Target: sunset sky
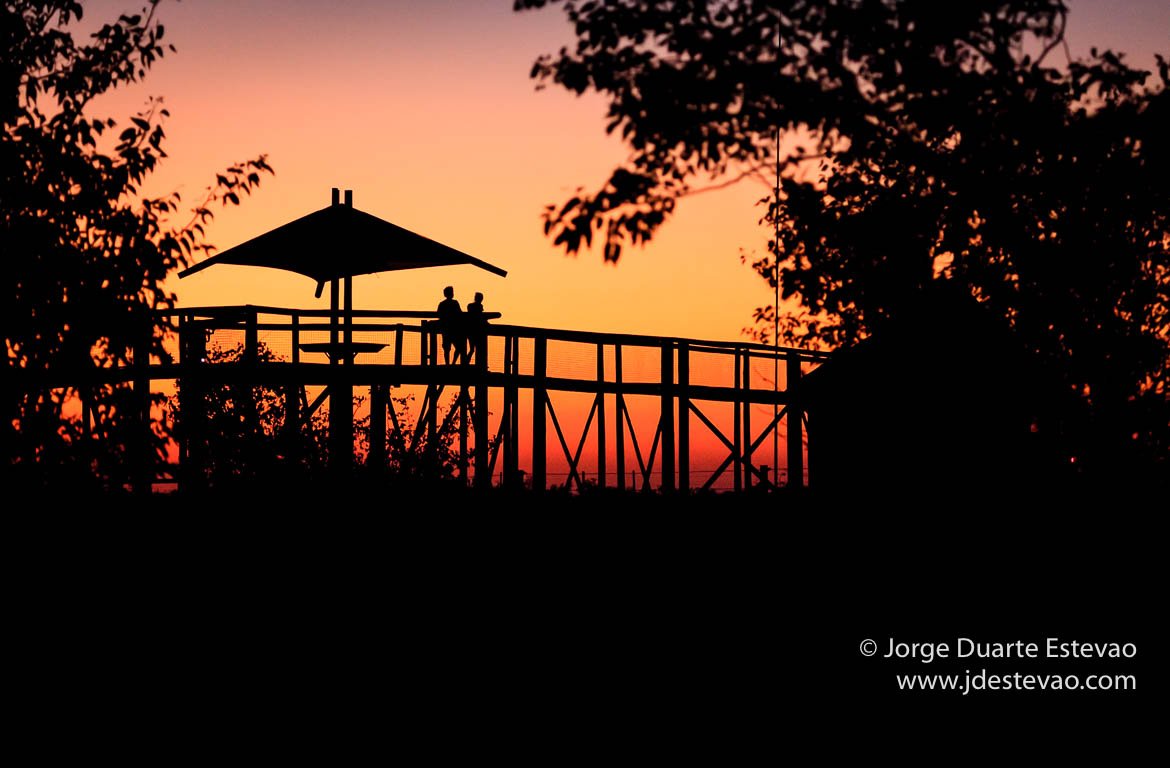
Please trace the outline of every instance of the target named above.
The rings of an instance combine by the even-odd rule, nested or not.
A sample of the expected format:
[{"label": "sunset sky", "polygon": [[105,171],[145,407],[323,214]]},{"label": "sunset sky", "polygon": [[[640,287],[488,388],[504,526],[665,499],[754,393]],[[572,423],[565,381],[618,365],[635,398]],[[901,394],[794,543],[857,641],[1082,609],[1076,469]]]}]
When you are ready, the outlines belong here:
[{"label": "sunset sky", "polygon": [[[264,151],[277,171],[242,207],[223,212],[210,230],[210,240],[222,250],[329,203],[330,187],[353,188],[357,207],[503,267],[511,274],[505,279],[468,267],[362,277],[355,280],[355,305],[366,308],[432,308],[443,285],[453,283],[464,304],[476,289],[487,294],[487,306],[515,324],[726,339],[739,339],[754,307],[770,303],[770,288],[740,261],[740,249],[761,251],[766,236],[756,224],[762,213],[754,204],[767,190],[753,182],[682,201],[677,215],[646,249],[628,251],[618,266],[604,264],[599,252],[566,258],[542,235],[540,213],[545,204],[564,201],[576,186],[595,187],[626,154],[619,141],[603,133],[604,103],[597,97],[576,98],[555,88],[537,92],[528,76],[534,58],[571,41],[572,33],[560,9],[514,14],[510,0],[350,0],[340,3],[300,0],[170,0],[160,10],[168,41],[179,49],[158,64],[142,85],[110,94],[94,104],[95,112],[123,118],[138,109],[149,95],[161,95],[172,114],[166,125],[168,159],[147,188],[152,194],[178,190],[193,203],[218,169]],[[1170,3],[1165,0],[1072,0],[1070,43],[1075,54],[1095,45],[1129,51],[1134,62],[1153,67],[1153,51],[1170,47]],[[222,266],[173,284],[183,306],[244,303],[307,307],[326,304],[314,299],[311,279],[269,270]],[[86,23],[96,23],[140,7],[132,0],[87,0]]]},{"label": "sunset sky", "polygon": [[[94,103],[94,113],[122,119],[141,109],[149,96],[162,96],[172,115],[166,125],[168,158],[144,192],[159,195],[177,190],[195,204],[218,169],[265,152],[277,173],[240,207],[223,211],[209,230],[210,241],[223,250],[329,204],[330,187],[353,188],[357,207],[509,270],[504,279],[468,266],[357,277],[354,305],[371,309],[434,309],[444,285],[453,284],[464,305],[478,289],[486,294],[486,306],[511,324],[726,340],[740,340],[755,307],[770,304],[772,291],[739,257],[762,252],[766,239],[756,201],[769,191],[754,182],[686,199],[647,248],[627,251],[618,266],[604,264],[599,251],[567,258],[543,236],[540,215],[545,204],[564,202],[578,186],[594,189],[627,154],[620,142],[604,133],[604,102],[594,95],[578,98],[554,88],[538,92],[528,74],[536,57],[573,42],[572,31],[560,9],[514,14],[511,0],[350,0],[334,3],[305,0],[168,0],[159,13],[176,48],[138,86],[113,92]],[[1154,50],[1170,48],[1170,3],[1165,0],[1073,0],[1068,40],[1075,56],[1095,45],[1129,52],[1132,62],[1154,69]],[[219,267],[171,284],[182,306],[256,304],[306,308],[327,306],[328,296],[314,300],[314,282],[304,276],[247,267]],[[727,452],[693,420],[693,463],[699,483]],[[570,440],[580,433],[590,401],[561,393],[554,399]],[[133,0],[94,0],[85,3],[87,26],[139,9]],[[656,423],[657,403],[635,403],[631,400],[635,424],[648,444]],[[731,433],[731,408],[709,402],[707,414]],[[550,428],[549,473],[565,470]],[[771,406],[754,408],[757,433],[771,415]],[[754,370],[755,386],[770,386],[770,371]],[[523,406],[521,432],[527,432],[527,406]]]}]

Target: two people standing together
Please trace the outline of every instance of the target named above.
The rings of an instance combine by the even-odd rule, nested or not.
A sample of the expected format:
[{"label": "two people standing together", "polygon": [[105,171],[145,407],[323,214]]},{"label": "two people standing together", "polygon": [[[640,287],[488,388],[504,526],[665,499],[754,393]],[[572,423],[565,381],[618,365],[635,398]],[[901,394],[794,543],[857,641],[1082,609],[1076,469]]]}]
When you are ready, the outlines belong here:
[{"label": "two people standing together", "polygon": [[453,286],[448,286],[443,289],[444,298],[437,307],[439,329],[441,333],[446,365],[455,362],[469,362],[483,333],[486,322],[483,305],[483,294],[478,292],[474,296],[474,301],[468,305],[465,313],[454,296]]}]

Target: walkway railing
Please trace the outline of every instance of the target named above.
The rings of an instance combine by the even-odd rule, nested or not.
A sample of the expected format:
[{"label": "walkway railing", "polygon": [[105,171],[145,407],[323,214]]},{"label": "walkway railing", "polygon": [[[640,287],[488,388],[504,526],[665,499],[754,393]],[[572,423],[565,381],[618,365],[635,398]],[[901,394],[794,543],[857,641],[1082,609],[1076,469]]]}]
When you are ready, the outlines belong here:
[{"label": "walkway railing", "polygon": [[[440,430],[441,399],[447,389],[458,392],[443,418],[459,426],[459,473],[465,482],[486,488],[498,476],[504,485],[544,488],[548,483],[550,446],[570,485],[655,488],[664,492],[715,487],[729,472],[732,490],[775,486],[779,470],[756,461],[765,442],[784,428],[787,485],[805,483],[807,419],[801,398],[801,378],[827,358],[825,353],[748,343],[526,327],[489,322],[472,338],[469,360],[447,364],[435,312],[303,310],[260,306],[182,308],[163,313],[179,332],[165,360],[137,354],[130,366],[84,372],[87,383],[130,383],[140,395],[141,416],[148,420],[151,383],[179,380],[181,421],[178,478],[194,484],[204,461],[201,414],[195,412],[207,387],[242,383],[267,386],[285,392],[285,429],[300,430],[319,407],[329,406],[329,461],[342,470],[353,460],[353,388],[369,388],[369,464],[385,463],[387,439],[402,428],[390,394],[393,387],[421,387],[425,391],[414,438]],[[581,435],[569,434],[554,402],[561,392],[591,396]],[[720,451],[702,484],[692,477],[695,428],[705,432],[703,443]],[[711,416],[716,403],[731,404],[731,425]],[[53,374],[70,380],[42,385],[76,386],[78,371]],[[214,362],[216,349],[236,351],[229,362]],[[304,395],[308,386],[325,388],[311,404]],[[653,410],[653,432],[635,421]],[[780,370],[780,380],[773,382],[758,372]],[[774,406],[761,420],[758,406]]]}]

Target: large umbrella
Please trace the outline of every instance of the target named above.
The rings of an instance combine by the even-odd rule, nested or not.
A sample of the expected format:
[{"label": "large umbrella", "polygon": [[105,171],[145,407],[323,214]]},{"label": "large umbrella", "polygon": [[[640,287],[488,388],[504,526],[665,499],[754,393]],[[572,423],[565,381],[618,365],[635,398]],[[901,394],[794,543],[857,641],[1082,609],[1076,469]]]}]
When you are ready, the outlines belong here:
[{"label": "large umbrella", "polygon": [[346,190],[344,203],[340,202],[339,189],[333,188],[332,205],[304,216],[211,257],[179,273],[181,279],[218,264],[253,266],[281,269],[305,275],[317,281],[316,297],[320,297],[326,281],[332,283],[331,305],[335,325],[339,306],[339,283],[344,280],[347,341],[352,320],[352,276],[399,270],[469,264],[505,277],[506,271],[460,251],[354,208],[352,204],[352,190]]},{"label": "large umbrella", "polygon": [[333,205],[302,217],[209,258],[179,273],[181,279],[218,264],[256,266],[280,269],[305,275],[318,281],[317,296],[321,294],[325,282],[358,275],[400,270],[466,264],[470,264],[504,277],[506,271],[460,251],[352,207],[352,193],[347,189],[344,204],[339,203],[338,189],[333,189]]}]

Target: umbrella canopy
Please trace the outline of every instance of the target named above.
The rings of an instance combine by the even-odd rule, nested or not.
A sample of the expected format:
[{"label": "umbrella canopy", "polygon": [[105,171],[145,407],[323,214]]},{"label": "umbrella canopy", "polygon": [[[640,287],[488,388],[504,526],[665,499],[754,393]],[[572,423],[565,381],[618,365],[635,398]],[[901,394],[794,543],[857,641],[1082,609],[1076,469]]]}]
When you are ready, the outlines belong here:
[{"label": "umbrella canopy", "polygon": [[280,269],[305,275],[318,281],[318,296],[325,282],[357,275],[400,270],[469,264],[504,277],[507,271],[455,249],[352,207],[351,195],[347,189],[346,204],[338,204],[335,189],[333,205],[304,216],[211,257],[179,273],[181,279],[218,264],[254,266]]}]

